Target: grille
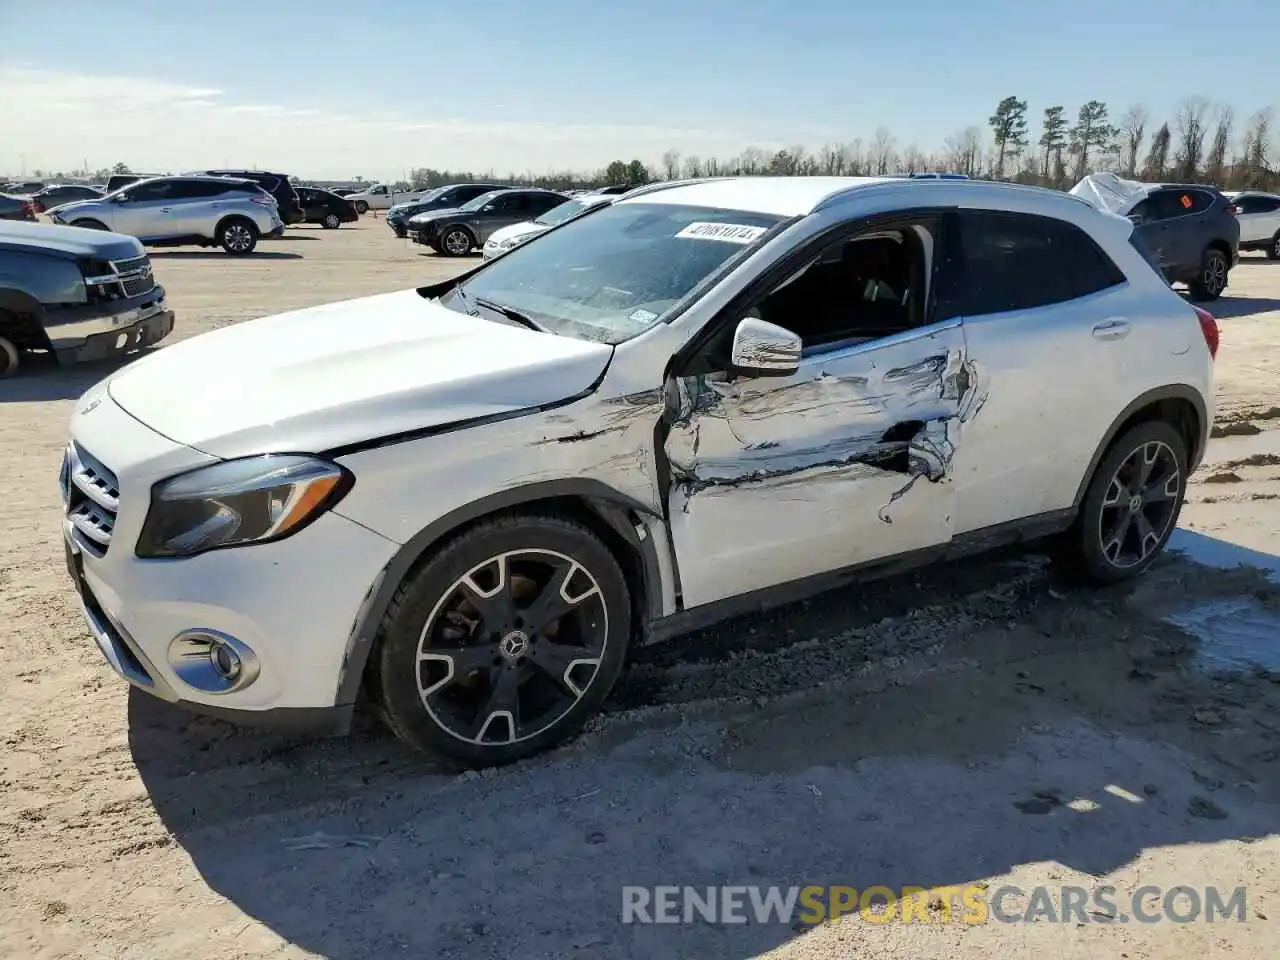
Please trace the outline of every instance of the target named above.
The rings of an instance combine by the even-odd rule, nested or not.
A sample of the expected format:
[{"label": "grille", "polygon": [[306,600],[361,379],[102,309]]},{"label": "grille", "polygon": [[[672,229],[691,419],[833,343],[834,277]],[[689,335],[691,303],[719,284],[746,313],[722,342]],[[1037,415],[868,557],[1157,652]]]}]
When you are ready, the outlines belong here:
[{"label": "grille", "polygon": [[111,542],[119,504],[119,492],[118,481],[112,472],[77,444],[72,443],[65,453],[61,479],[66,511],[76,541],[84,550],[97,557],[104,556]]},{"label": "grille", "polygon": [[153,289],[155,285],[153,277],[148,273],[147,275],[124,280],[122,284],[126,298],[130,298],[144,294]]},{"label": "grille", "polygon": [[150,268],[150,263],[149,256],[144,256],[130,259],[113,261],[113,265],[118,273],[125,274],[144,268]]}]

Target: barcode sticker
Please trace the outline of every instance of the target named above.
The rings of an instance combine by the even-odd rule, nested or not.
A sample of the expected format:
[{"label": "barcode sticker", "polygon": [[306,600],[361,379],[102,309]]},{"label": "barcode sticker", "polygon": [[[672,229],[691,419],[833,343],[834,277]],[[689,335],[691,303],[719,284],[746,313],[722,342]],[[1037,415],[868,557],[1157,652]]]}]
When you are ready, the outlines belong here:
[{"label": "barcode sticker", "polygon": [[767,228],[754,226],[726,223],[702,222],[694,222],[687,225],[675,235],[680,238],[706,239],[745,245],[752,243],[767,232]]}]

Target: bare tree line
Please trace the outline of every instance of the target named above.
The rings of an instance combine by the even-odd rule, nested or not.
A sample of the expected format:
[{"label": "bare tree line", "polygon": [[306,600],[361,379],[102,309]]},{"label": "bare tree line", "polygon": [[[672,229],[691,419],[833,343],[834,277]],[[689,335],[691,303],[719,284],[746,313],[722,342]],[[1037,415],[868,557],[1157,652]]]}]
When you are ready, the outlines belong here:
[{"label": "bare tree line", "polygon": [[[733,157],[704,157],[668,149],[655,167],[638,160],[615,160],[601,170],[496,175],[493,169],[484,172],[418,168],[396,187],[420,189],[457,182],[486,181],[569,189],[686,178],[725,176],[831,175],[844,176],[947,172],[1066,189],[1090,172],[1107,171],[1149,182],[1204,182],[1226,189],[1280,190],[1280,154],[1271,106],[1256,111],[1240,125],[1231,105],[1213,104],[1201,96],[1186,97],[1177,105],[1172,118],[1156,125],[1148,107],[1134,103],[1113,123],[1106,102],[1091,99],[1078,107],[1073,121],[1062,104],[1043,109],[1037,139],[1031,140],[1027,101],[1011,95],[1000,100],[986,126],[971,124],[944,138],[941,149],[926,153],[914,144],[902,145],[887,127],[878,127],[869,138],[827,143],[816,148],[800,145],[769,151],[751,145]],[[128,169],[117,163],[115,171]]]}]

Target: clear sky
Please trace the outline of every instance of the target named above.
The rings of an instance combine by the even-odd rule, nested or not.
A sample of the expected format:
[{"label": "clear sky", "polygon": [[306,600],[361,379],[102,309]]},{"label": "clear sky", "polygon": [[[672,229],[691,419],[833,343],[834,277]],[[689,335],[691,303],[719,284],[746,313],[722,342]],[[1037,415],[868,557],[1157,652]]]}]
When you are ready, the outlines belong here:
[{"label": "clear sky", "polygon": [[946,136],[970,124],[984,125],[1000,98],[1012,94],[1028,100],[1034,133],[1043,107],[1101,99],[1118,115],[1139,100],[1161,119],[1187,94],[1232,104],[1241,119],[1280,97],[1280,0],[1237,0],[1226,7],[1195,0],[919,0],[868,4],[847,0],[646,0],[633,4],[580,0],[494,0],[442,3],[431,0],[273,0],[91,0],[0,0],[0,172],[124,163],[145,171],[229,164],[267,167],[307,178],[398,177],[413,166],[509,171],[592,168],[635,156],[655,165],[664,151],[727,156],[744,149],[867,139],[883,124],[901,145],[937,150]]}]

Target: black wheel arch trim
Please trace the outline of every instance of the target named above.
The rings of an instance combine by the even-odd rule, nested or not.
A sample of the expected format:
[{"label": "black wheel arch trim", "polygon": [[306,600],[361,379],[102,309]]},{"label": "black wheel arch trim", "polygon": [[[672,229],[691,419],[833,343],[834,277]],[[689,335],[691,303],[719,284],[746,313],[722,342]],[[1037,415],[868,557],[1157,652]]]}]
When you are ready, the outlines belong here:
[{"label": "black wheel arch trim", "polygon": [[378,630],[397,590],[411,570],[434,546],[464,526],[489,515],[552,500],[575,499],[611,529],[639,557],[643,596],[639,599],[646,623],[660,619],[663,590],[657,551],[651,537],[639,537],[629,515],[655,516],[651,508],[600,481],[581,477],[541,482],[494,493],[455,509],[427,525],[400,547],[372,584],[354,618],[337,687],[335,703],[339,706],[352,704],[358,699],[368,659],[377,638]]},{"label": "black wheel arch trim", "polygon": [[1191,403],[1199,420],[1199,435],[1195,440],[1195,446],[1188,451],[1188,472],[1194,471],[1202,459],[1211,425],[1208,421],[1207,408],[1202,394],[1192,386],[1184,384],[1175,384],[1149,390],[1130,403],[1113,422],[1097,448],[1078,486],[1073,503],[1074,507],[1078,508],[1099,464],[1118,436],[1125,423],[1142,409],[1165,400],[1182,400]]}]

